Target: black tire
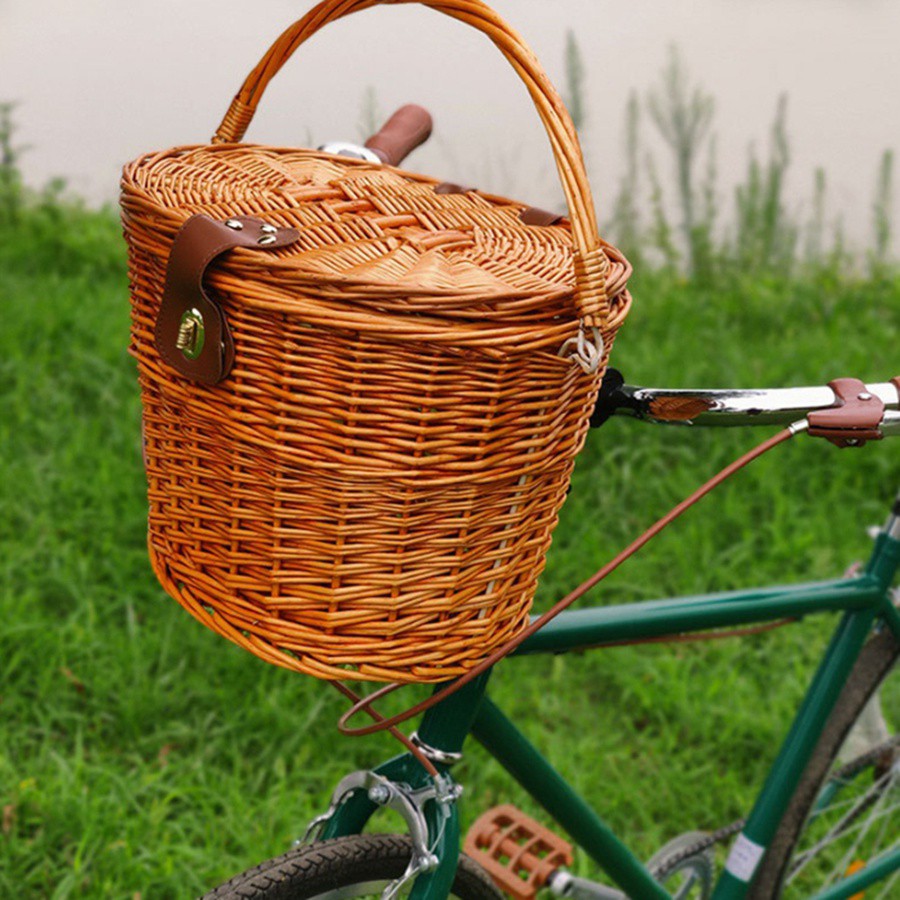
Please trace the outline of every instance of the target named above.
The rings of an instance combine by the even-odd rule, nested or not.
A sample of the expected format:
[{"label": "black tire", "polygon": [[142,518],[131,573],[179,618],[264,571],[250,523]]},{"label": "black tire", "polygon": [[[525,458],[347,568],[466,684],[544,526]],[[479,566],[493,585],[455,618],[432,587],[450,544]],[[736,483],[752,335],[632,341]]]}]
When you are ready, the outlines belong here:
[{"label": "black tire", "polygon": [[[379,897],[383,884],[402,876],[411,857],[412,845],[409,836],[393,834],[367,834],[339,838],[296,848],[239,875],[205,895],[202,900],[305,900],[356,885],[360,886],[360,894],[342,893],[340,897],[359,896]],[[502,900],[502,896],[488,876],[473,860],[461,854],[451,893],[460,900]],[[368,889],[373,884],[379,885],[375,890]]]},{"label": "black tire", "polygon": [[[850,789],[860,791],[858,800],[841,799],[840,811],[836,800],[832,824],[836,838],[850,840],[853,822],[871,806],[873,791],[880,795],[888,790],[899,792],[894,778],[885,786],[869,777],[900,760],[900,710],[898,706],[900,674],[900,644],[886,628],[868,641],[848,679],[804,774],[800,780],[774,837],[762,860],[748,895],[749,900],[772,900],[778,898],[808,897],[824,888],[824,884],[804,884],[800,888],[788,878],[796,873],[797,864],[817,837],[816,828],[823,828],[823,818],[827,821],[828,809],[813,825],[809,816],[824,785],[837,777],[857,784]],[[887,711],[891,735],[876,751],[840,765],[836,762],[848,735],[872,696],[883,685],[883,703],[888,696],[892,707]],[[886,833],[887,839],[897,842],[900,835],[900,804],[890,812]],[[807,864],[807,870],[796,880],[819,878],[815,865]],[[878,888],[875,884],[866,895]]]}]

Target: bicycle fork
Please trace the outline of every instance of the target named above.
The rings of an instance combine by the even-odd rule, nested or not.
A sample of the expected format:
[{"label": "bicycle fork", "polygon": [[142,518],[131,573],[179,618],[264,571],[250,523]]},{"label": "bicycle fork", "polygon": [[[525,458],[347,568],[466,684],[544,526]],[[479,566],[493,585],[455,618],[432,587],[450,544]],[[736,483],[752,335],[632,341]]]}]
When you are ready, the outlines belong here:
[{"label": "bicycle fork", "polygon": [[450,893],[457,867],[460,844],[460,831],[457,802],[463,790],[450,775],[450,767],[461,758],[462,745],[470,731],[489,676],[487,672],[427,713],[413,740],[438,771],[438,778],[432,778],[411,754],[402,754],[371,771],[353,773],[342,780],[335,791],[329,811],[312,823],[304,839],[315,838],[327,839],[360,833],[374,813],[382,807],[400,813],[406,824],[413,844],[413,854],[406,872],[385,890],[383,900],[392,900],[401,887],[413,880],[410,900],[444,900]]},{"label": "bicycle fork", "polygon": [[[648,900],[668,900],[669,896],[600,819],[484,694],[489,674],[484,674],[426,714],[414,741],[439,771],[438,779],[431,778],[411,754],[400,755],[370,772],[353,773],[342,781],[335,792],[330,810],[311,825],[309,837],[325,839],[360,833],[373,814],[382,806],[399,812],[407,823],[414,846],[413,858],[401,879],[388,887],[383,896],[390,900],[402,885],[415,878],[410,895],[411,900],[444,900],[449,894],[455,875],[461,843],[457,801],[463,791],[450,776],[450,767],[459,760],[466,735],[473,734],[501,763],[599,863],[601,859],[616,881],[632,896]],[[626,893],[572,876],[553,879],[547,886],[561,896],[600,900],[625,900]]]}]

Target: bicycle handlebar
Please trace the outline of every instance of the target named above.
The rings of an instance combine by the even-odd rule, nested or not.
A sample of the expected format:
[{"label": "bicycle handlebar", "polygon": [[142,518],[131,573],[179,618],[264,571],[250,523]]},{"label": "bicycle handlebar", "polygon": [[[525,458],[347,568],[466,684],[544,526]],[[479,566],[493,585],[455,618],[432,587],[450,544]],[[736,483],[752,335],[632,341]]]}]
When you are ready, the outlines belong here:
[{"label": "bicycle handlebar", "polygon": [[[836,407],[838,400],[835,391],[829,386],[773,389],[666,389],[641,387],[624,384],[613,392],[613,401],[617,404],[612,414],[632,417],[660,424],[716,426],[785,425],[806,417],[812,412]],[[866,385],[867,392],[882,401],[888,410],[900,410],[900,391],[894,382]]]},{"label": "bicycle handlebar", "polygon": [[428,140],[432,132],[433,122],[431,115],[421,106],[409,104],[397,110],[376,134],[370,137],[365,143],[365,147],[373,151],[383,163],[392,166],[398,166],[415,149]]},{"label": "bicycle handlebar", "polygon": [[[900,435],[900,379],[868,385],[851,379],[838,379],[827,386],[772,389],[706,390],[645,388],[625,384],[616,370],[607,370],[611,381],[609,388],[601,393],[593,423],[598,426],[611,415],[627,416],[658,424],[707,426],[790,425],[810,420],[812,434],[829,437],[829,427],[837,430],[831,437],[843,436],[846,445],[854,446],[872,438]],[[865,412],[869,403],[873,414],[868,425],[852,421],[854,411]],[[845,422],[826,422],[839,410],[852,418]],[[861,440],[853,441],[855,428]]]},{"label": "bicycle handlebar", "polygon": [[394,112],[380,130],[366,140],[364,146],[342,141],[325,143],[318,148],[322,152],[363,160],[372,163],[399,166],[408,155],[427,140],[432,133],[433,123],[431,115],[422,107],[408,103]]},{"label": "bicycle handlebar", "polygon": [[884,437],[900,435],[900,412],[894,411],[886,411],[883,420],[880,430]]}]

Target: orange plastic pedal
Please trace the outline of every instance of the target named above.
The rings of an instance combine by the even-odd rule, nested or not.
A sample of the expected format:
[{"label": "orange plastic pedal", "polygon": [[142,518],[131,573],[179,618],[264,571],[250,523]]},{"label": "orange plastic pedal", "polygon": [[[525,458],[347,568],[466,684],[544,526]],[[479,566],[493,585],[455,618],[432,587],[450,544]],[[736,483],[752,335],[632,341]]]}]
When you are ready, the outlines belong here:
[{"label": "orange plastic pedal", "polygon": [[485,869],[500,889],[518,900],[533,900],[538,890],[545,885],[552,873],[562,866],[572,864],[572,846],[512,805],[501,805],[483,813],[467,832],[464,843],[465,852]]}]

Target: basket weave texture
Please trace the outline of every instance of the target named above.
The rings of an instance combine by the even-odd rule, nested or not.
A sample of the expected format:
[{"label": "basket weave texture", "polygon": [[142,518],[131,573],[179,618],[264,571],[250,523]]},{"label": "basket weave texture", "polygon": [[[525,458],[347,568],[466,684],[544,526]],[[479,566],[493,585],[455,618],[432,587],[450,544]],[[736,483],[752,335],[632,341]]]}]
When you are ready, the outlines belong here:
[{"label": "basket weave texture", "polygon": [[[472,191],[445,193],[434,179],[312,151],[238,144],[261,89],[251,74],[212,145],[177,148],[138,159],[123,172],[122,206],[132,288],[132,350],[139,363],[149,495],[149,549],[155,571],[166,590],[200,621],[269,662],[324,678],[438,682],[463,673],[523,628],[607,360],[590,374],[559,350],[587,324],[600,329],[607,354],[630,303],[627,264],[576,208],[570,222],[544,227],[523,225],[522,204]],[[226,380],[212,386],[191,382],[162,361],[152,341],[174,234],[194,212],[220,219],[249,214],[300,232],[297,244],[265,254],[239,247],[210,268],[206,284],[220,304],[235,342],[235,363]],[[272,46],[279,60],[330,18],[374,3],[327,0]],[[476,10],[495,28],[496,16],[480,3],[456,0],[452,8]],[[568,125],[566,153],[581,162],[573,129]],[[592,211],[582,169],[573,184]],[[599,277],[600,293],[586,312]]]}]

